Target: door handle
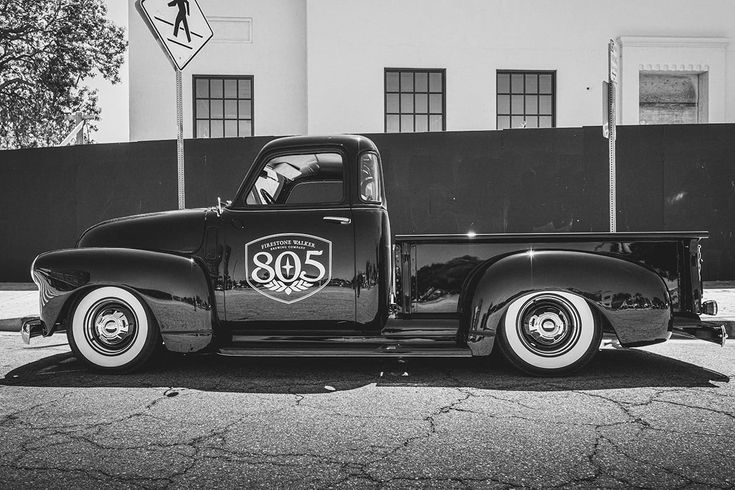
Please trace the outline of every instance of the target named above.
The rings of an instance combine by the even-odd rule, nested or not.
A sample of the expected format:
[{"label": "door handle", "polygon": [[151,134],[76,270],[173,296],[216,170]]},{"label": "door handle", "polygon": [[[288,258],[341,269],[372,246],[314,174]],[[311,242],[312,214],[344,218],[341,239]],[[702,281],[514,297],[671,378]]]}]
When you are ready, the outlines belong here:
[{"label": "door handle", "polygon": [[343,225],[347,225],[351,223],[351,218],[332,216],[326,216],[322,218],[324,219],[322,220],[332,222],[338,223]]}]

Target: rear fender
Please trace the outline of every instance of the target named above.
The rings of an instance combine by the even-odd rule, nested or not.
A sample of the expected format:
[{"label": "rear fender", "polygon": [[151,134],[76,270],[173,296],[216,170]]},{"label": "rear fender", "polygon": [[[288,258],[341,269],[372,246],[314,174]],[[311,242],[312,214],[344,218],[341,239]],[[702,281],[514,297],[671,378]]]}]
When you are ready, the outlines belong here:
[{"label": "rear fender", "polygon": [[65,315],[85,291],[103,286],[119,286],[135,292],[145,303],[153,315],[168,349],[177,352],[191,352],[201,350],[211,343],[215,318],[213,295],[204,269],[193,259],[170,254],[133,249],[117,248],[82,248],[55,251],[42,254],[37,257],[32,267],[33,280],[39,286],[41,318],[46,326],[45,335],[50,335],[57,324],[65,321]]},{"label": "rear fender", "polygon": [[554,290],[566,291],[582,297],[590,304],[592,311],[600,315],[613,329],[622,345],[629,346],[650,344],[664,341],[669,338],[672,325],[671,300],[664,282],[655,272],[635,263],[615,257],[587,252],[546,250],[516,253],[493,259],[480,265],[465,283],[461,302],[464,321],[461,334],[475,355],[488,355],[492,350],[498,327],[508,307],[515,298],[533,291]]}]

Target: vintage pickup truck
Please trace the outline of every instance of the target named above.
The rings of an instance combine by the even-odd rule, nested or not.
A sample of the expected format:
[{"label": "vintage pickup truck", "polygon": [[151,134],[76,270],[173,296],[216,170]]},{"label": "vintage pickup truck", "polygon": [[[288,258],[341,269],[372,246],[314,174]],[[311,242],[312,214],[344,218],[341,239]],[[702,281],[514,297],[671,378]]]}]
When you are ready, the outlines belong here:
[{"label": "vintage pickup truck", "polygon": [[455,357],[488,356],[496,345],[515,367],[535,375],[558,375],[580,368],[599,350],[604,333],[626,348],[664,342],[675,332],[722,344],[727,336],[722,325],[701,321],[699,314],[716,314],[716,303],[702,301],[700,241],[705,232],[391,235],[379,150],[369,138],[345,135],[328,137],[289,137],[271,141],[262,149],[232,202],[211,208],[164,212],[114,219],[92,226],[81,235],[75,248],[44,253],[35,258],[31,274],[40,291],[41,318],[28,318],[21,327],[24,340],[65,330],[74,355],[98,371],[127,372],[142,366],[162,344],[170,351],[185,353],[208,351],[228,356],[328,356]]}]

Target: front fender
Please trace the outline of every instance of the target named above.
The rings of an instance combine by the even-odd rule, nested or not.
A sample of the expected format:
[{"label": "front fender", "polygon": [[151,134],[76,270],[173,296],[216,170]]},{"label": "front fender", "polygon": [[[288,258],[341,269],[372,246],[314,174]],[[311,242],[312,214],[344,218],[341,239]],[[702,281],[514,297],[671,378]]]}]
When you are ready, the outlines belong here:
[{"label": "front fender", "polygon": [[546,250],[517,253],[497,258],[483,264],[470,277],[465,285],[463,308],[465,318],[463,335],[474,355],[486,355],[491,352],[498,327],[508,307],[515,298],[532,291],[551,290],[567,291],[585,298],[592,308],[605,318],[612,327],[622,345],[631,346],[661,342],[668,339],[672,324],[671,303],[669,293],[662,279],[654,272],[641,265],[615,257],[587,252]]},{"label": "front fender", "polygon": [[114,285],[134,291],[144,300],[155,318],[167,349],[178,352],[192,352],[205,348],[212,341],[214,318],[213,297],[207,277],[203,269],[193,259],[165,253],[123,248],[84,248],[53,251],[39,255],[34,262],[31,273],[40,290],[40,315],[48,330],[43,334],[50,335],[57,324],[65,322],[65,315],[84,291],[103,286]]}]

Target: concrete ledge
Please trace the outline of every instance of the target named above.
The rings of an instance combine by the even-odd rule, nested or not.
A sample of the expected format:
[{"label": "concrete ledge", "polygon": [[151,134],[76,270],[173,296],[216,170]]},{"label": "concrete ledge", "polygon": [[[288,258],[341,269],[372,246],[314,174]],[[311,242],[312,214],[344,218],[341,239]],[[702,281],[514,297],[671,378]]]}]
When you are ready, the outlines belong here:
[{"label": "concrete ledge", "polygon": [[9,319],[0,319],[0,331],[11,332],[20,332],[21,324],[21,318],[11,318]]},{"label": "concrete ledge", "polygon": [[[0,319],[0,331],[7,332],[20,332],[21,324],[21,318],[11,318],[9,319]],[[728,342],[735,342],[735,320],[720,320],[716,318],[709,318],[705,317],[704,320],[711,322],[724,324],[728,335]]]},{"label": "concrete ledge", "polygon": [[703,287],[705,290],[710,289],[735,289],[735,281],[703,281]]},{"label": "concrete ledge", "polygon": [[0,291],[34,291],[38,289],[36,285],[32,283],[0,283]]}]

